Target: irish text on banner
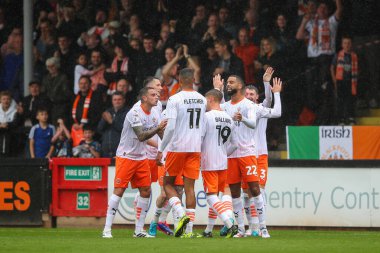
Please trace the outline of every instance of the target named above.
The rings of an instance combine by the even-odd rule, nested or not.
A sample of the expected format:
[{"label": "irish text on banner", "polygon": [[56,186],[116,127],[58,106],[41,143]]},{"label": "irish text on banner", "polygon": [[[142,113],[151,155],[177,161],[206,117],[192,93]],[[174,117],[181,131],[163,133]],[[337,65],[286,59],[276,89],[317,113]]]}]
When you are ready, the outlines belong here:
[{"label": "irish text on banner", "polygon": [[320,126],[319,129],[320,158],[318,159],[322,160],[353,160],[352,130],[352,126]]},{"label": "irish text on banner", "polygon": [[317,160],[320,159],[319,138],[319,126],[287,126],[287,137],[288,159],[313,159]]}]

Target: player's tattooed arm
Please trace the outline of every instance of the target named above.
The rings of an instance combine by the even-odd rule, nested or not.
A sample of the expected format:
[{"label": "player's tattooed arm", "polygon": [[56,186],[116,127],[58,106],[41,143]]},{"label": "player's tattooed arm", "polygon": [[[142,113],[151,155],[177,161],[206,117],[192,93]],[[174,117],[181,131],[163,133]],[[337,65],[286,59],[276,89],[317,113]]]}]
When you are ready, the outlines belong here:
[{"label": "player's tattooed arm", "polygon": [[142,126],[139,126],[133,127],[133,129],[138,138],[139,141],[142,142],[148,140],[160,131],[161,131],[166,128],[167,121],[162,121],[158,126],[158,127],[148,130],[144,131]]}]

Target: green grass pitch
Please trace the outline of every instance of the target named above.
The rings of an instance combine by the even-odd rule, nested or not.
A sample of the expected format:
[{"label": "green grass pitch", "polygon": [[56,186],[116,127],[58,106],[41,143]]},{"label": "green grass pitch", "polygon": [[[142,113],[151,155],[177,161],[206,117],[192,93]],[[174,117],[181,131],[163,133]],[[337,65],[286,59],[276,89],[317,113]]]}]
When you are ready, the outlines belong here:
[{"label": "green grass pitch", "polygon": [[351,252],[380,252],[380,232],[358,231],[316,231],[294,230],[270,230],[272,238],[268,239],[254,238],[225,239],[218,236],[210,238],[183,239],[170,237],[159,232],[157,238],[132,238],[132,229],[113,229],[113,239],[105,239],[101,238],[101,229],[90,229],[60,228],[56,229],[38,228],[0,228],[0,252],[7,252],[11,253],[20,252],[24,253],[35,252],[41,253],[46,252],[58,253],[63,252],[74,252],[87,253],[102,252],[106,253],[117,252],[135,253],[148,252],[202,253],[247,252],[257,252],[261,253],[266,252],[316,252],[320,253],[325,252],[342,252],[346,253]]}]

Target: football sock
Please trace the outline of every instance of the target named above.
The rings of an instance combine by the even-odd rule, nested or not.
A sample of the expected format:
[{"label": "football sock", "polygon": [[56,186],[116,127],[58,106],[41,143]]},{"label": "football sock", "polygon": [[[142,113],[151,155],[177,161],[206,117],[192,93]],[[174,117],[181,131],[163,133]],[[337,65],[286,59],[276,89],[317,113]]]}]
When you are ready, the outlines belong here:
[{"label": "football sock", "polygon": [[177,214],[179,217],[183,217],[185,215],[185,211],[181,204],[181,202],[179,198],[177,197],[173,197],[169,199],[169,203],[172,208]]},{"label": "football sock", "polygon": [[234,218],[232,202],[232,197],[229,195],[223,195],[222,197],[222,201],[227,210],[227,215],[231,218],[233,219]]},{"label": "football sock", "polygon": [[119,203],[121,199],[122,198],[114,194],[112,194],[109,200],[108,205],[106,219],[106,221],[104,229],[107,230],[111,229],[112,224],[118,208]]},{"label": "football sock", "polygon": [[144,198],[140,196],[139,195],[136,206],[136,227],[135,232],[137,233],[142,231],[145,223],[145,219],[148,211],[149,205],[149,198]]},{"label": "football sock", "polygon": [[232,200],[235,217],[238,224],[239,230],[241,231],[245,231],[244,222],[243,208],[243,204],[241,199],[240,197],[238,198],[233,198]]},{"label": "football sock", "polygon": [[193,226],[195,218],[195,209],[186,209],[186,214],[190,219],[190,220],[186,227],[186,233],[192,233],[193,231]]},{"label": "football sock", "polygon": [[209,206],[208,218],[208,222],[207,226],[205,230],[206,233],[214,231],[213,230],[213,228],[215,224],[217,217],[217,215],[214,210],[210,207]]},{"label": "football sock", "polygon": [[251,201],[254,203],[258,217],[260,225],[260,228],[266,226],[265,223],[265,219],[266,219],[265,215],[265,211],[264,202],[262,196],[262,194],[259,195],[251,198]]}]

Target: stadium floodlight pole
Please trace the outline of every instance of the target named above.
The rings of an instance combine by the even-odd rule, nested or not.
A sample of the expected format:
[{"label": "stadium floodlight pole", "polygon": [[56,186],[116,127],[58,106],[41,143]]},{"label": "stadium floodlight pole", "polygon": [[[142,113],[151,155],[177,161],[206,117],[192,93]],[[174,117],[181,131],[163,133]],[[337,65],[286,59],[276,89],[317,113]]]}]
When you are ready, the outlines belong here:
[{"label": "stadium floodlight pole", "polygon": [[28,84],[32,80],[33,74],[33,55],[32,51],[33,47],[33,1],[29,0],[23,0],[23,41],[24,73],[24,82],[23,86],[24,90],[24,96],[29,95],[29,91]]}]

